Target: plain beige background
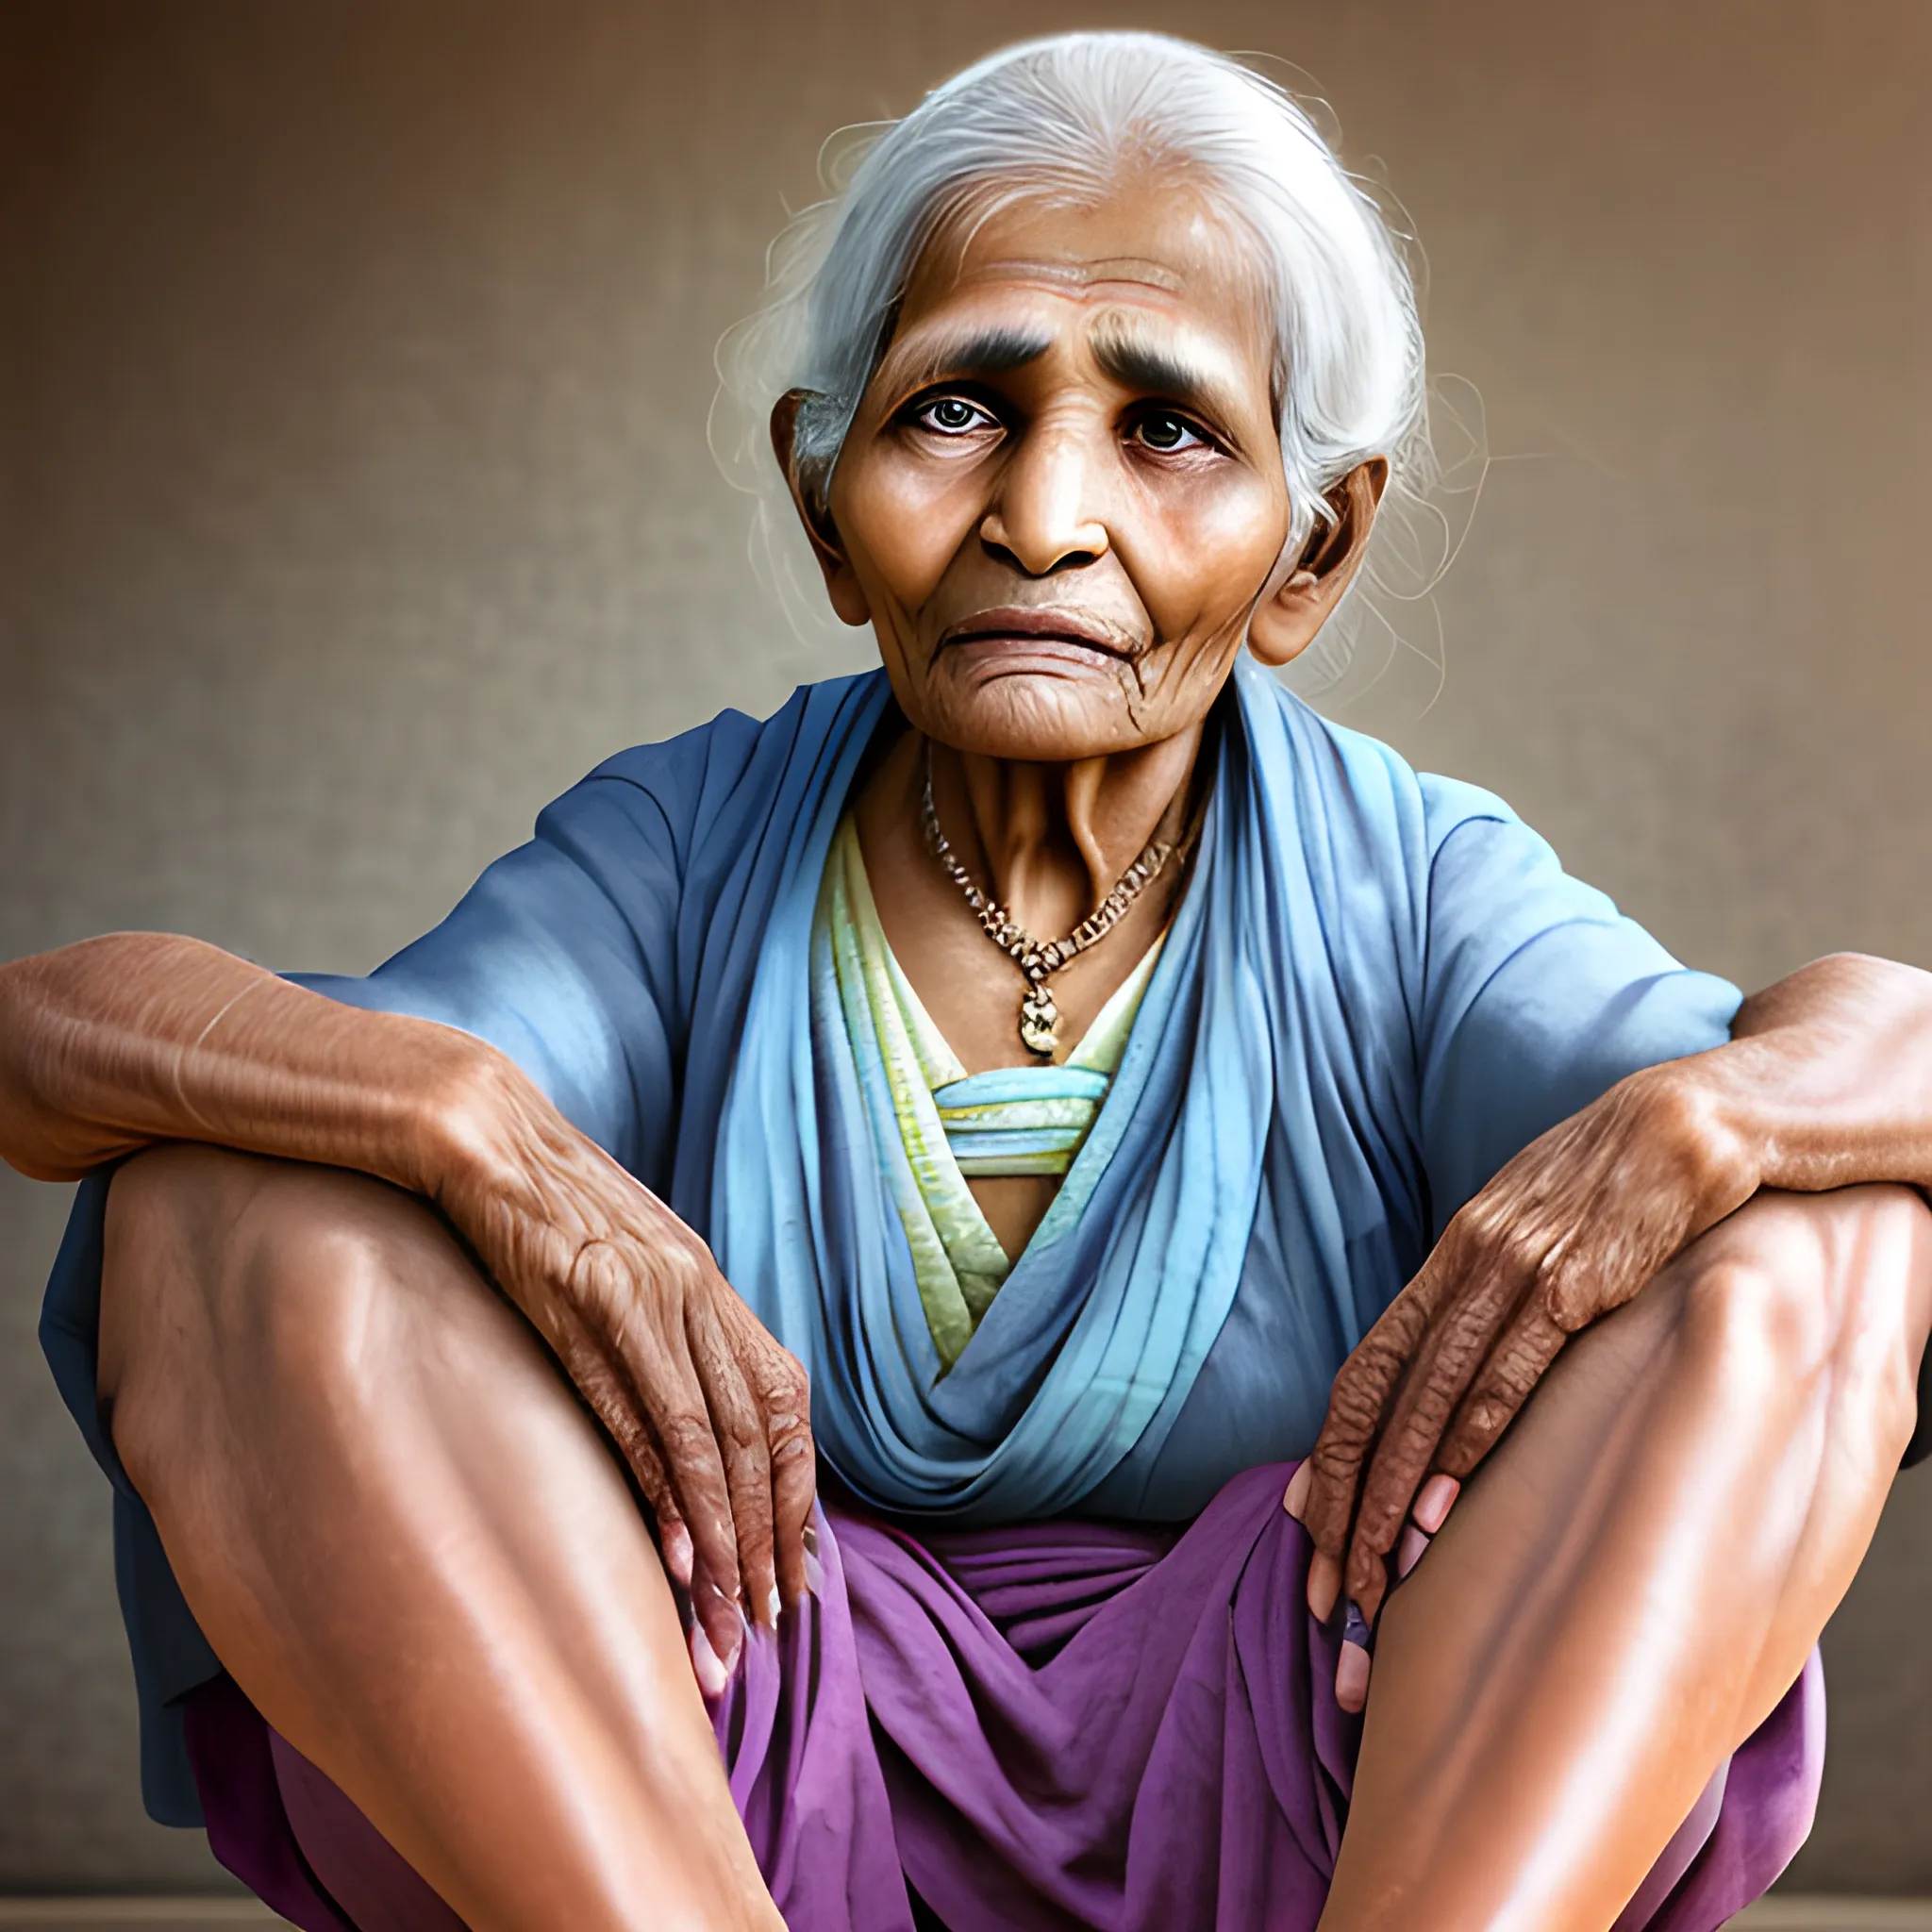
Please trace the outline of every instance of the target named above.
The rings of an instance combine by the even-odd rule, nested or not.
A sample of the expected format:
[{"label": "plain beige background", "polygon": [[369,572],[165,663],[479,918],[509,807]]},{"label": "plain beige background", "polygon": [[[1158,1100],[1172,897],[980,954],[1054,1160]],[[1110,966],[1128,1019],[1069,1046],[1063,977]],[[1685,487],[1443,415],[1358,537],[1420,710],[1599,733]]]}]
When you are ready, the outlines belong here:
[{"label": "plain beige background", "polygon": [[[1925,536],[1932,469],[1932,8],[1923,0],[1289,0],[1191,5],[583,4],[581,0],[10,1],[0,17],[0,957],[124,925],[186,928],[275,964],[363,969],[434,920],[548,798],[608,752],[735,705],[763,710],[813,666],[790,651],[745,564],[746,506],[717,477],[703,438],[715,338],[755,300],[765,242],[812,187],[815,146],[831,127],[903,110],[947,71],[1001,41],[1063,24],[1152,24],[1299,62],[1340,109],[1349,159],[1386,168],[1430,252],[1433,358],[1480,389],[1495,459],[1466,548],[1432,607],[1396,612],[1407,644],[1343,716],[1388,734],[1416,761],[1493,785],[1683,956],[1755,984],[1837,945],[1932,961]],[[196,1840],[148,1825],[137,1807],[129,1675],[112,1598],[106,1491],[49,1388],[31,1330],[65,1195],[0,1177],[0,1888],[200,1883],[210,1870]],[[1821,1827],[1793,1876],[1811,1888],[1932,1891],[1932,1473],[1903,1479],[1870,1564],[1827,1639],[1834,1738]]]}]

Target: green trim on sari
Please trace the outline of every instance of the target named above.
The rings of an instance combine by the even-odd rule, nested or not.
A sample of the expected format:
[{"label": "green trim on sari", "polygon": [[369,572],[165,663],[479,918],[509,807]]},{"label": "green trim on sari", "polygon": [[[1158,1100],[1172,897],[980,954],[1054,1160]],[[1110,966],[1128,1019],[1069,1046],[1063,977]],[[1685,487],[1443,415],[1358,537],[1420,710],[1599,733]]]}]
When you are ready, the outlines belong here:
[{"label": "green trim on sari", "polygon": [[873,897],[855,823],[848,813],[834,837],[818,914],[826,926],[848,1035],[876,1040],[902,1143],[917,1188],[917,1202],[898,1201],[923,1307],[941,1359],[949,1368],[962,1351],[1013,1266],[968,1186],[969,1177],[1066,1174],[1104,1103],[1162,945],[1157,939],[1062,1064],[1004,1069],[970,1075],[920,1000],[891,950]]}]

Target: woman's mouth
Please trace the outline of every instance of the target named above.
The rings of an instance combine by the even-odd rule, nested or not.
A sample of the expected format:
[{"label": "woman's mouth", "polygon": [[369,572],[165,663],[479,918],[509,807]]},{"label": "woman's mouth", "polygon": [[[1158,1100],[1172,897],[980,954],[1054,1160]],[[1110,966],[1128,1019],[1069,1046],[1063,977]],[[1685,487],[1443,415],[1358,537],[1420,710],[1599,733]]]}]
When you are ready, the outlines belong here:
[{"label": "woman's mouth", "polygon": [[1010,608],[985,610],[948,627],[941,637],[935,653],[958,651],[974,660],[1003,659],[1017,669],[1030,660],[1043,667],[1090,663],[1097,658],[1114,662],[1129,662],[1142,654],[1143,642],[1122,628],[1103,622],[1088,613]]}]

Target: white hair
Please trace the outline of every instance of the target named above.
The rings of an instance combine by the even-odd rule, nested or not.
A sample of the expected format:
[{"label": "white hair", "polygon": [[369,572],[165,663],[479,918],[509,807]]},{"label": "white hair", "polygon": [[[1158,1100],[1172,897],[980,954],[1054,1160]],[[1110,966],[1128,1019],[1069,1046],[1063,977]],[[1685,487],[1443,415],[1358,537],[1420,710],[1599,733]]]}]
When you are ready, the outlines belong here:
[{"label": "white hair", "polygon": [[802,390],[795,455],[808,486],[824,491],[924,248],[951,223],[984,218],[1021,200],[1095,205],[1131,170],[1170,169],[1200,184],[1251,237],[1274,327],[1274,391],[1291,519],[1285,556],[1299,557],[1317,525],[1335,522],[1325,493],[1366,458],[1386,458],[1397,493],[1426,491],[1434,476],[1427,431],[1424,352],[1414,281],[1401,245],[1366,188],[1347,174],[1304,108],[1279,85],[1231,58],[1171,36],[1140,32],[1075,32],[1022,43],[980,60],[933,92],[904,120],[835,137],[821,162],[829,196],[794,220],[771,249],[764,305],[721,342],[712,443],[730,479],[758,492],[763,546],[793,619],[824,606],[771,458],[765,422],[778,395]]}]

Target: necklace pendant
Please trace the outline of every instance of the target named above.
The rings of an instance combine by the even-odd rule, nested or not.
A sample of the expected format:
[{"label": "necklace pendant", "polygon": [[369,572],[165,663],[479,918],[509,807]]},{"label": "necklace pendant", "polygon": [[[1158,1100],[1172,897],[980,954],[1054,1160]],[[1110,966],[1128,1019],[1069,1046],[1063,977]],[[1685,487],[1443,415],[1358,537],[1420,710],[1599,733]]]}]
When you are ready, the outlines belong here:
[{"label": "necklace pendant", "polygon": [[976,885],[948,842],[938,821],[932,784],[931,741],[923,745],[922,826],[924,841],[942,873],[958,889],[989,938],[1018,966],[1030,983],[1022,1004],[1018,1030],[1025,1049],[1051,1060],[1058,1048],[1058,1009],[1043,981],[1105,937],[1121,921],[1143,890],[1158,877],[1177,850],[1184,854],[1192,841],[1191,830],[1179,847],[1158,840],[1151,841],[1117,881],[1097,908],[1063,938],[1041,944],[1016,924],[1008,912]]},{"label": "necklace pendant", "polygon": [[1030,988],[1023,1002],[1018,1029],[1024,1045],[1034,1054],[1051,1057],[1057,1048],[1057,1030],[1059,1015],[1051,992],[1042,986]]}]

